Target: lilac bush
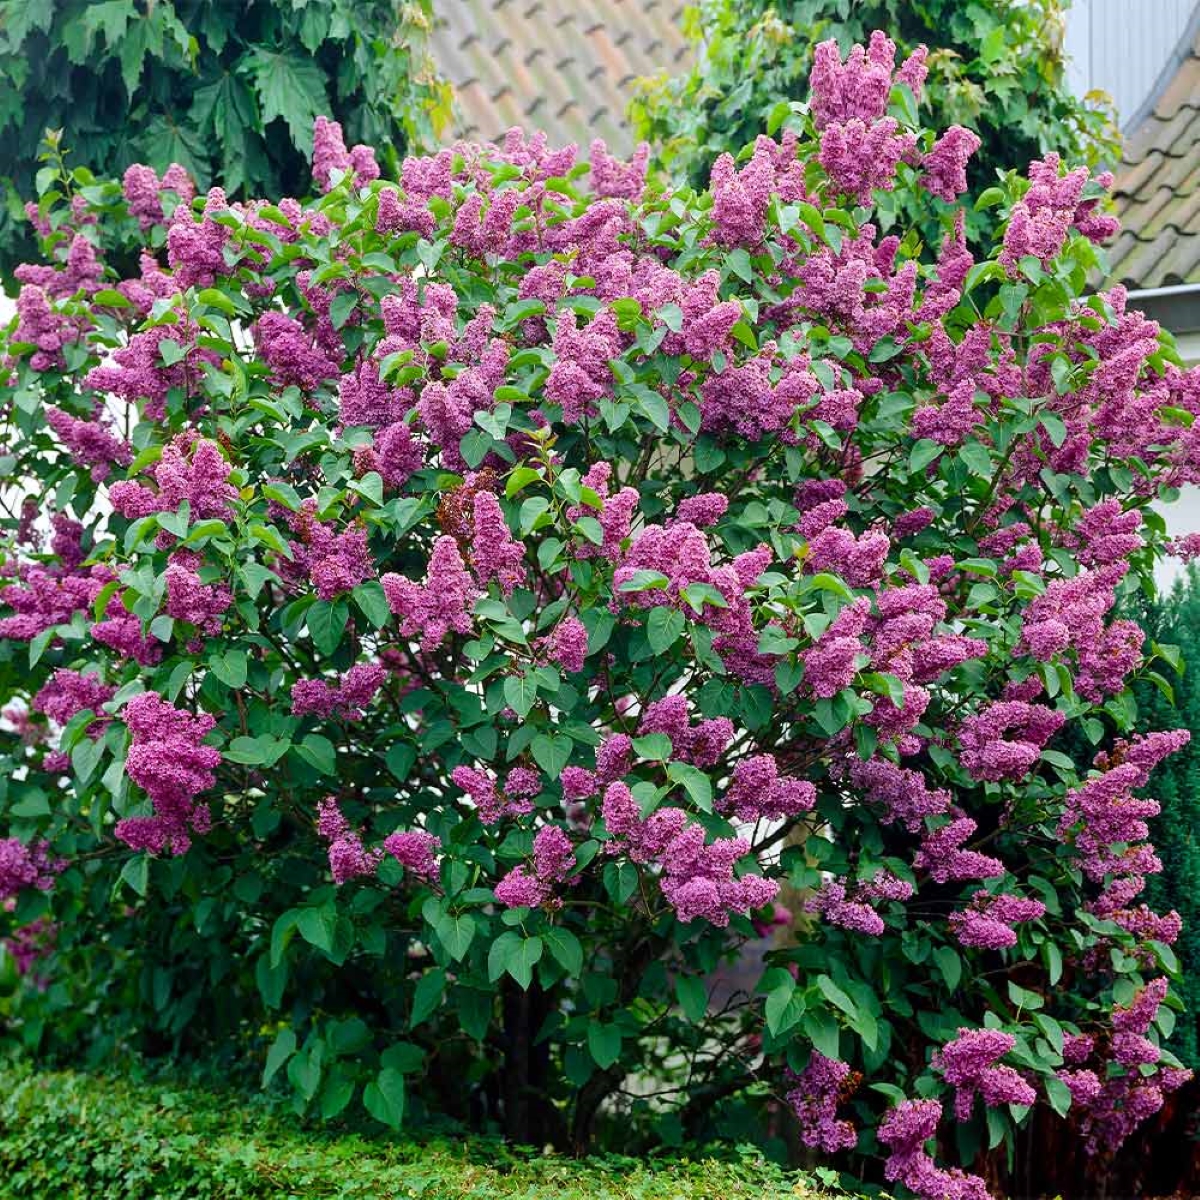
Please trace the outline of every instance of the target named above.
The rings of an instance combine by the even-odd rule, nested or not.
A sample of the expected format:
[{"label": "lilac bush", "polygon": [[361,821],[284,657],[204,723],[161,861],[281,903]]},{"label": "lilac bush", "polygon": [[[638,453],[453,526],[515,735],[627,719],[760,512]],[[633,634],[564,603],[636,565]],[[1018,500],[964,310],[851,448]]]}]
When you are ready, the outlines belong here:
[{"label": "lilac bush", "polygon": [[[871,220],[880,192],[954,199],[975,139],[919,127],[923,55],[899,65],[883,37],[842,63],[830,45],[818,55],[810,123],[718,161],[706,192],[660,190],[595,144],[589,163],[514,131],[501,146],[456,145],[380,179],[373,154],[317,123],[318,200],[228,204],[218,188],[196,199],[178,173],[111,184],[63,169],[38,204],[48,264],[28,267],[3,353],[9,550],[0,591],[6,740],[0,882],[15,927],[53,919],[57,939],[11,1011],[17,1036],[50,1049],[75,1037],[268,1046],[264,1080],[285,1069],[299,1109],[333,1119],[354,1101],[391,1126],[409,1111],[498,1114],[510,1136],[586,1146],[612,1115],[643,1137],[699,1136],[715,1102],[795,1112],[803,1142],[933,1200],[986,1195],[981,1163],[1003,1174],[1029,1121],[1058,1120],[1107,1153],[1185,1077],[1167,1050],[1177,916],[1153,913],[1137,898],[1155,859],[1147,776],[1187,733],[1137,734],[1129,684],[1175,659],[1117,613],[1148,582],[1166,537],[1151,502],[1200,477],[1200,378],[1118,289],[1089,296],[1086,283],[1115,224],[1101,206],[1106,182],[1048,156],[978,198],[1006,218],[991,257],[975,261],[952,203],[939,250]],[[88,998],[129,1020],[101,1035],[71,1015]],[[724,965],[740,952],[760,976],[752,992],[720,985]]]}]

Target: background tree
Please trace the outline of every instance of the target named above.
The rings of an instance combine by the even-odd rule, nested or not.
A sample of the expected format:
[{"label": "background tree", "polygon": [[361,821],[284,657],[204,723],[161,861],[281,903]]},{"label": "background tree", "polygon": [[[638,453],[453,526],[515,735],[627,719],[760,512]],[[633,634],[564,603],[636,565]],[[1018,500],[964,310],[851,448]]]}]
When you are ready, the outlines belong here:
[{"label": "background tree", "polygon": [[[697,65],[686,75],[644,80],[629,112],[639,135],[661,145],[660,160],[672,175],[701,188],[717,155],[749,145],[760,132],[775,132],[798,114],[817,42],[835,37],[844,53],[876,28],[886,29],[905,55],[924,42],[929,48],[929,73],[922,101],[935,128],[959,124],[972,130],[983,140],[968,169],[969,194],[977,195],[996,182],[996,170],[1022,169],[1050,149],[1069,161],[1102,164],[1114,160],[1119,139],[1106,96],[1093,92],[1081,102],[1066,87],[1063,47],[1064,3],[1060,0],[971,0],[701,0],[688,11],[689,30],[697,48]],[[938,238],[938,216],[929,197],[911,193],[904,223],[915,220],[925,239]],[[979,241],[993,233],[997,218],[989,211],[967,213],[967,237]]]},{"label": "background tree", "polygon": [[[1160,766],[1151,782],[1151,793],[1162,804],[1157,848],[1164,870],[1148,880],[1146,902],[1159,911],[1177,910],[1183,920],[1183,930],[1175,947],[1182,969],[1179,990],[1188,1010],[1180,1016],[1171,1043],[1176,1054],[1191,1067],[1200,1066],[1200,872],[1200,750],[1194,742]],[[1150,608],[1145,620],[1149,634],[1161,644],[1178,646],[1182,672],[1173,682],[1173,698],[1159,689],[1143,683],[1137,692],[1141,722],[1145,728],[1161,728],[1165,723],[1200,731],[1200,572],[1193,565],[1169,595]]]},{"label": "background tree", "polygon": [[396,165],[405,148],[429,142],[449,114],[450,86],[436,76],[423,42],[431,22],[432,0],[104,0],[63,0],[57,3],[16,3],[0,6],[0,159],[6,203],[0,211],[0,272],[37,253],[22,206],[35,192],[39,147],[47,130],[62,130],[61,145],[97,173],[120,175],[131,163],[144,162],[162,173],[173,161],[184,165],[202,189],[216,182],[231,196],[303,194],[308,188],[313,117],[327,113],[342,123],[350,141],[376,145],[385,165]]}]

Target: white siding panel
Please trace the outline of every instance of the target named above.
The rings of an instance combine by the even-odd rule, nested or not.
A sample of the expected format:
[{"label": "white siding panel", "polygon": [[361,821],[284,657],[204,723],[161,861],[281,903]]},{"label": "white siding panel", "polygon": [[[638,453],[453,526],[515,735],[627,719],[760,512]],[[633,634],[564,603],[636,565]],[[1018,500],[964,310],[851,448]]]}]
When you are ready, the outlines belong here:
[{"label": "white siding panel", "polygon": [[1115,102],[1122,125],[1127,125],[1152,97],[1155,86],[1187,31],[1197,9],[1196,0],[1074,0],[1067,14],[1066,50],[1069,57],[1068,82],[1078,96],[1096,88],[1108,92]]}]

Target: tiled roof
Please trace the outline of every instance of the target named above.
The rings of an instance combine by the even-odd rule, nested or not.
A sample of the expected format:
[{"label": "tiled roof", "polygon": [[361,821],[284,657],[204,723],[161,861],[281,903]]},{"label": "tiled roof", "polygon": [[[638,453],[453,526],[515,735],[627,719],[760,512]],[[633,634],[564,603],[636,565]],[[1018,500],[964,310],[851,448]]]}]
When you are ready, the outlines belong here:
[{"label": "tiled roof", "polygon": [[1177,70],[1160,95],[1152,111],[1127,137],[1123,161],[1117,173],[1115,197],[1123,231],[1109,252],[1113,280],[1140,289],[1200,283],[1200,33],[1187,48]]},{"label": "tiled roof", "polygon": [[586,148],[593,138],[604,137],[613,153],[629,155],[634,141],[625,121],[625,110],[637,78],[662,72],[677,74],[690,62],[691,48],[681,29],[685,0],[437,0],[431,50],[438,68],[456,89],[458,113],[454,134],[471,139],[494,140],[514,125],[545,131],[552,146],[575,142]]}]

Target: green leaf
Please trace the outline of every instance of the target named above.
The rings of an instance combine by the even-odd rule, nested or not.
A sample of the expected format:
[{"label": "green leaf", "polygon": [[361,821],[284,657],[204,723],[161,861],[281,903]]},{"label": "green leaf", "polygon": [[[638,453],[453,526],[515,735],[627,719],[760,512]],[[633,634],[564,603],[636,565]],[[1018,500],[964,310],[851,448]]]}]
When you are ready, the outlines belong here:
[{"label": "green leaf", "polygon": [[690,764],[672,761],[668,767],[668,778],[682,784],[694,804],[704,812],[711,812],[713,805],[713,791],[711,781],[705,772]]},{"label": "green leaf", "polygon": [[685,619],[682,613],[675,609],[663,606],[652,609],[647,622],[647,637],[651,650],[656,654],[661,654],[670,649],[683,633],[685,626]]},{"label": "green leaf", "polygon": [[550,779],[558,779],[571,757],[573,746],[573,740],[567,735],[537,734],[530,747],[533,758]]},{"label": "green leaf", "polygon": [[1061,1117],[1065,1117],[1071,1106],[1072,1099],[1070,1090],[1064,1082],[1053,1075],[1049,1075],[1043,1080],[1048,1100],[1053,1110]]},{"label": "green leaf", "polygon": [[550,926],[544,930],[541,936],[549,950],[551,955],[567,972],[570,977],[577,977],[581,974],[583,966],[583,948],[577,936],[569,930],[561,926]]},{"label": "green leaf", "polygon": [[409,1028],[415,1028],[434,1012],[440,1004],[445,988],[445,972],[440,969],[428,970],[421,976],[414,991],[413,1005],[409,1023]]},{"label": "green leaf", "polygon": [[247,681],[248,669],[247,656],[243,650],[230,650],[220,655],[216,655],[209,659],[209,666],[218,679],[234,690],[243,688]]},{"label": "green leaf", "polygon": [[297,1041],[294,1031],[289,1028],[283,1028],[277,1035],[268,1053],[262,1076],[262,1087],[266,1088],[281,1066],[295,1053]]},{"label": "green leaf", "polygon": [[688,1020],[695,1024],[703,1020],[707,1012],[708,998],[707,986],[704,980],[693,976],[678,975],[675,982],[675,992],[680,1006]]},{"label": "green leaf", "polygon": [[769,1032],[774,1036],[780,1033],[785,1014],[790,1006],[796,990],[796,982],[789,976],[772,989],[768,995],[765,1006],[765,1017]]},{"label": "green leaf", "polygon": [[945,448],[938,443],[928,439],[921,439],[913,447],[909,457],[909,474],[916,474],[920,473],[944,452]]},{"label": "green leaf", "polygon": [[336,601],[317,600],[309,609],[306,618],[308,628],[314,644],[322,654],[331,655],[340,645],[349,620],[349,610],[344,600],[340,599]]},{"label": "green leaf", "polygon": [[461,961],[465,956],[473,940],[476,930],[476,923],[471,914],[467,913],[442,915],[434,925],[436,934],[449,955],[456,961]]},{"label": "green leaf", "polygon": [[666,762],[670,759],[672,752],[672,744],[668,735],[661,733],[650,733],[632,739],[632,748],[639,758],[651,761]]},{"label": "green leaf", "polygon": [[277,118],[282,118],[287,124],[294,147],[307,155],[311,147],[312,131],[316,116],[325,114],[331,111],[325,87],[325,76],[313,58],[284,51],[271,51],[260,45],[250,52],[247,67],[252,76],[261,107],[263,124],[268,125]]},{"label": "green leaf", "polygon": [[494,982],[507,972],[524,990],[528,988],[532,979],[532,969],[541,958],[543,951],[543,940],[539,937],[524,938],[512,930],[503,934],[493,943],[489,956],[489,978]]},{"label": "green leaf", "polygon": [[405,1106],[405,1087],[403,1075],[395,1068],[385,1067],[379,1073],[375,1081],[368,1083],[363,1094],[363,1103],[368,1112],[381,1123],[393,1129],[398,1129],[402,1124]]},{"label": "green leaf", "polygon": [[848,1016],[852,1018],[858,1016],[858,1009],[851,997],[836,984],[829,976],[822,974],[817,977],[816,983],[819,989],[828,1000]]},{"label": "green leaf", "polygon": [[381,585],[377,580],[370,580],[356,587],[352,593],[353,600],[375,629],[384,629],[391,617],[391,612]]},{"label": "green leaf", "polygon": [[296,924],[298,931],[308,943],[328,953],[333,951],[337,922],[337,914],[332,902],[318,907],[309,907],[300,909]]},{"label": "green leaf", "polygon": [[959,955],[951,946],[942,946],[934,951],[933,957],[946,983],[947,988],[952,992],[956,989],[961,978],[962,970],[962,963]]},{"label": "green leaf", "polygon": [[332,741],[318,734],[311,734],[301,742],[293,746],[293,750],[306,762],[323,775],[332,776],[336,775],[336,751]]},{"label": "green leaf", "polygon": [[830,1013],[811,1010],[803,1014],[802,1025],[804,1033],[818,1050],[827,1057],[836,1059],[840,1057],[840,1031],[836,1020]]},{"label": "green leaf", "polygon": [[532,675],[508,676],[504,681],[503,692],[505,702],[523,720],[532,709],[536,701],[537,691],[537,683]]},{"label": "green leaf", "polygon": [[137,895],[144,898],[148,892],[149,853],[141,853],[127,860],[123,865],[119,877],[120,881],[127,883]]},{"label": "green leaf", "polygon": [[622,1044],[622,1034],[619,1026],[613,1023],[607,1024],[591,1021],[588,1026],[587,1038],[589,1050],[593,1059],[601,1069],[606,1069],[616,1063],[620,1056]]}]

